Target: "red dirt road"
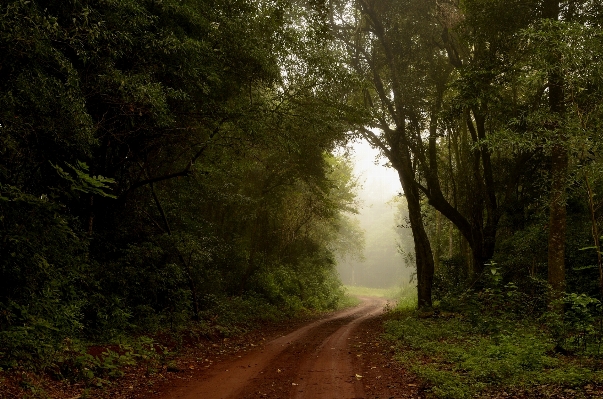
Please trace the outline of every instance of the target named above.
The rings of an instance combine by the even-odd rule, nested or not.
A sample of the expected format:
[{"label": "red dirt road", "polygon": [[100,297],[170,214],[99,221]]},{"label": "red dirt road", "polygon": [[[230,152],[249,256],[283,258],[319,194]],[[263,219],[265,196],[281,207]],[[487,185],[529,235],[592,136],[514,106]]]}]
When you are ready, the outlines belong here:
[{"label": "red dirt road", "polygon": [[[360,306],[335,313],[329,317],[314,322],[267,343],[263,347],[232,360],[226,360],[207,368],[196,376],[195,380],[182,381],[181,385],[172,388],[169,393],[163,395],[161,399],[192,399],[293,398],[297,399],[308,398],[335,398],[339,399],[366,398],[364,383],[367,371],[378,368],[364,363],[361,359],[363,353],[357,349],[366,342],[355,342],[352,336],[358,327],[382,313],[386,301],[379,298],[362,298]],[[389,392],[384,396],[378,395],[373,397],[390,398]]]}]

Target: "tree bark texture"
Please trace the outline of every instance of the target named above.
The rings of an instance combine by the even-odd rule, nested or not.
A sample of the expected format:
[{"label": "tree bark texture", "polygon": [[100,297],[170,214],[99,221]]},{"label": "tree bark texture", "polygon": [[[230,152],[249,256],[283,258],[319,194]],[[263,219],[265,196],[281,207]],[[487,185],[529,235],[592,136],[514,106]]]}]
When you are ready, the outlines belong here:
[{"label": "tree bark texture", "polygon": [[414,183],[414,172],[410,158],[410,151],[402,144],[400,149],[401,159],[397,157],[393,160],[392,164],[397,171],[407,202],[410,223],[413,236],[417,274],[418,304],[419,309],[432,307],[432,290],[435,265],[431,245],[424,224],[421,209],[420,191]]},{"label": "tree bark texture", "polygon": [[[548,77],[549,103],[549,110],[554,117],[554,121],[549,127],[553,134],[552,139],[554,143],[551,155],[551,190],[549,208],[548,264],[548,281],[553,291],[553,299],[561,297],[565,289],[565,252],[566,222],[567,214],[565,202],[565,194],[566,178],[568,170],[568,157],[565,134],[561,125],[564,112],[564,83],[562,74],[558,67],[559,55],[554,51],[550,54],[551,70]],[[544,0],[544,18],[559,21],[560,5],[558,0]]]},{"label": "tree bark texture", "polygon": [[551,286],[554,297],[560,297],[565,289],[565,247],[566,225],[566,208],[564,196],[566,175],[568,166],[568,161],[567,152],[562,145],[556,145],[553,149],[551,164],[552,184],[549,211],[548,259],[548,282]]},{"label": "tree bark texture", "polygon": [[[429,239],[424,227],[421,210],[419,191],[411,186],[408,188],[404,188],[405,184],[403,186],[408,205],[409,216],[414,242],[417,273],[418,305],[420,309],[432,306],[432,293],[433,279],[435,267],[433,255]],[[401,181],[405,178],[400,177]]]},{"label": "tree bark texture", "polygon": [[591,233],[593,237],[594,245],[597,255],[597,263],[599,274],[599,287],[601,295],[603,296],[603,260],[601,250],[600,239],[600,235],[597,223],[596,216],[596,209],[593,198],[594,194],[592,189],[587,175],[585,173],[585,182],[587,191],[588,199],[589,211],[591,219]]}]

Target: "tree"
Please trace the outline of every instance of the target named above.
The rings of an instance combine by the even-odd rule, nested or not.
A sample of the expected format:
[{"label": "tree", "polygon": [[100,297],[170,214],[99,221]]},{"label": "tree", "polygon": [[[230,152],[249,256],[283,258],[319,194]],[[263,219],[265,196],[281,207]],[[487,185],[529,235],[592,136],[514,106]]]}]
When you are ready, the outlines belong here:
[{"label": "tree", "polygon": [[[421,196],[425,195],[431,204],[455,224],[471,244],[478,267],[484,260],[484,240],[481,219],[476,220],[473,224],[448,202],[442,193],[437,158],[437,143],[439,132],[439,120],[445,89],[451,70],[437,46],[439,33],[432,16],[436,3],[401,1],[387,4],[377,1],[362,1],[354,16],[339,16],[338,21],[351,20],[347,25],[336,26],[336,37],[348,47],[348,61],[366,85],[362,90],[362,98],[370,113],[370,122],[360,129],[361,133],[371,144],[380,149],[399,173],[402,186],[408,203],[410,224],[415,242],[415,251],[419,291],[419,306],[431,306],[431,289],[434,267],[433,256],[422,218]],[[424,143],[424,132],[429,131],[428,143]],[[488,166],[489,159],[486,153],[483,158]]]},{"label": "tree", "polygon": [[[567,217],[564,194],[568,169],[567,137],[560,122],[564,117],[565,107],[564,80],[557,61],[560,54],[552,48],[549,61],[551,66],[548,75],[548,92],[549,108],[552,119],[549,126],[553,133],[553,141],[551,153],[551,192],[548,246],[548,281],[551,286],[555,296],[559,297],[565,289],[565,243],[566,221]],[[560,13],[560,2],[556,0],[545,0],[543,6],[543,18],[553,21],[558,21]]]},{"label": "tree", "polygon": [[[349,47],[351,57],[350,62],[358,74],[372,85],[363,89],[368,104],[375,105],[371,97],[376,96],[379,105],[372,110],[372,121],[369,126],[360,128],[361,134],[374,146],[380,149],[398,172],[403,191],[408,204],[410,224],[413,233],[417,271],[419,307],[431,307],[431,290],[434,266],[432,252],[422,219],[420,191],[416,182],[419,170],[411,149],[411,135],[413,112],[412,105],[418,88],[408,85],[414,76],[405,76],[403,81],[403,71],[408,71],[414,54],[410,54],[412,47],[411,34],[423,27],[416,24],[418,18],[422,16],[427,7],[419,8],[415,14],[407,15],[397,12],[405,5],[392,3],[391,8],[377,2],[361,1],[355,21],[355,31],[360,34],[355,37],[340,36]],[[397,36],[392,28],[396,22],[402,34]],[[382,135],[374,134],[373,128],[381,129]],[[339,31],[344,32],[350,27],[341,27]]]},{"label": "tree", "polygon": [[333,104],[346,90],[316,71],[328,64],[317,22],[298,24],[318,18],[315,10],[286,2],[204,1],[41,2],[16,0],[0,5],[0,49],[4,57],[0,65],[0,239],[4,243],[0,248],[0,352],[21,353],[42,353],[37,346],[54,351],[65,337],[108,339],[125,331],[145,331],[189,322],[216,304],[215,297],[256,295],[280,307],[333,307],[342,293],[334,271],[333,243],[343,225],[338,214],[353,207],[352,187],[345,182],[345,167],[326,156],[345,136],[345,126]]},{"label": "tree", "polygon": [[[358,98],[371,113],[360,131],[374,146],[380,148],[400,174],[401,182],[408,200],[411,223],[416,242],[420,305],[428,304],[429,289],[433,268],[433,256],[421,217],[420,196],[424,195],[430,204],[456,227],[471,249],[472,260],[468,274],[475,280],[480,277],[484,264],[494,255],[499,221],[514,200],[513,193],[519,185],[528,162],[533,161],[537,151],[533,147],[511,151],[493,146],[491,142],[501,130],[525,131],[525,125],[509,126],[504,119],[521,118],[522,106],[531,107],[529,103],[520,104],[516,78],[523,72],[516,67],[531,58],[521,50],[522,32],[541,20],[536,0],[516,1],[516,7],[508,7],[508,2],[486,2],[474,0],[461,3],[361,1],[353,14],[343,10],[333,21],[336,38],[348,49],[347,60],[364,84],[358,91]],[[557,209],[552,207],[554,220]]]}]

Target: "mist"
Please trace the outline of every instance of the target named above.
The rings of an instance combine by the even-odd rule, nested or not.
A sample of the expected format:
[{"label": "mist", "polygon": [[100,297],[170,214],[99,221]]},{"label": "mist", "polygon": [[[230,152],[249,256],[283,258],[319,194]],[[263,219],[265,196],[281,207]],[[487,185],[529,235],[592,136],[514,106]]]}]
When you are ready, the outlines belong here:
[{"label": "mist", "polygon": [[412,236],[410,229],[404,227],[407,212],[404,198],[399,195],[402,191],[397,172],[392,168],[386,166],[386,162],[377,151],[364,142],[358,142],[349,147],[354,165],[354,173],[359,180],[358,198],[360,203],[359,214],[350,217],[356,219],[364,234],[365,243],[363,258],[343,256],[338,260],[338,271],[343,284],[378,288],[389,288],[408,284],[414,271]]}]

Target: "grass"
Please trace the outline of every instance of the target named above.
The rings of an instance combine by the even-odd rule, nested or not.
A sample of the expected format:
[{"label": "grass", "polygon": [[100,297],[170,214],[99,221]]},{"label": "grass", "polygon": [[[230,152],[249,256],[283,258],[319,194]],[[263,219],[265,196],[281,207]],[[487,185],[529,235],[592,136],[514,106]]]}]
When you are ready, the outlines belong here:
[{"label": "grass", "polygon": [[358,298],[358,297],[350,295],[349,293],[345,293],[347,294],[342,298],[338,304],[338,309],[343,309],[356,306],[361,302]]},{"label": "grass", "polygon": [[500,326],[490,331],[476,328],[474,320],[470,320],[459,314],[440,314],[434,317],[419,318],[414,306],[401,302],[390,314],[385,326],[386,338],[394,342],[397,349],[397,359],[405,364],[426,382],[427,389],[432,397],[462,399],[503,391],[511,393],[530,392],[529,396],[554,394],[569,389],[581,395],[585,395],[603,384],[600,358],[581,356],[563,356],[554,352],[555,343],[551,336],[534,322],[507,320]]},{"label": "grass", "polygon": [[384,298],[398,301],[402,300],[406,300],[414,296],[415,288],[410,286],[383,288],[378,288],[346,285],[345,287],[347,295],[358,296],[367,296]]}]

